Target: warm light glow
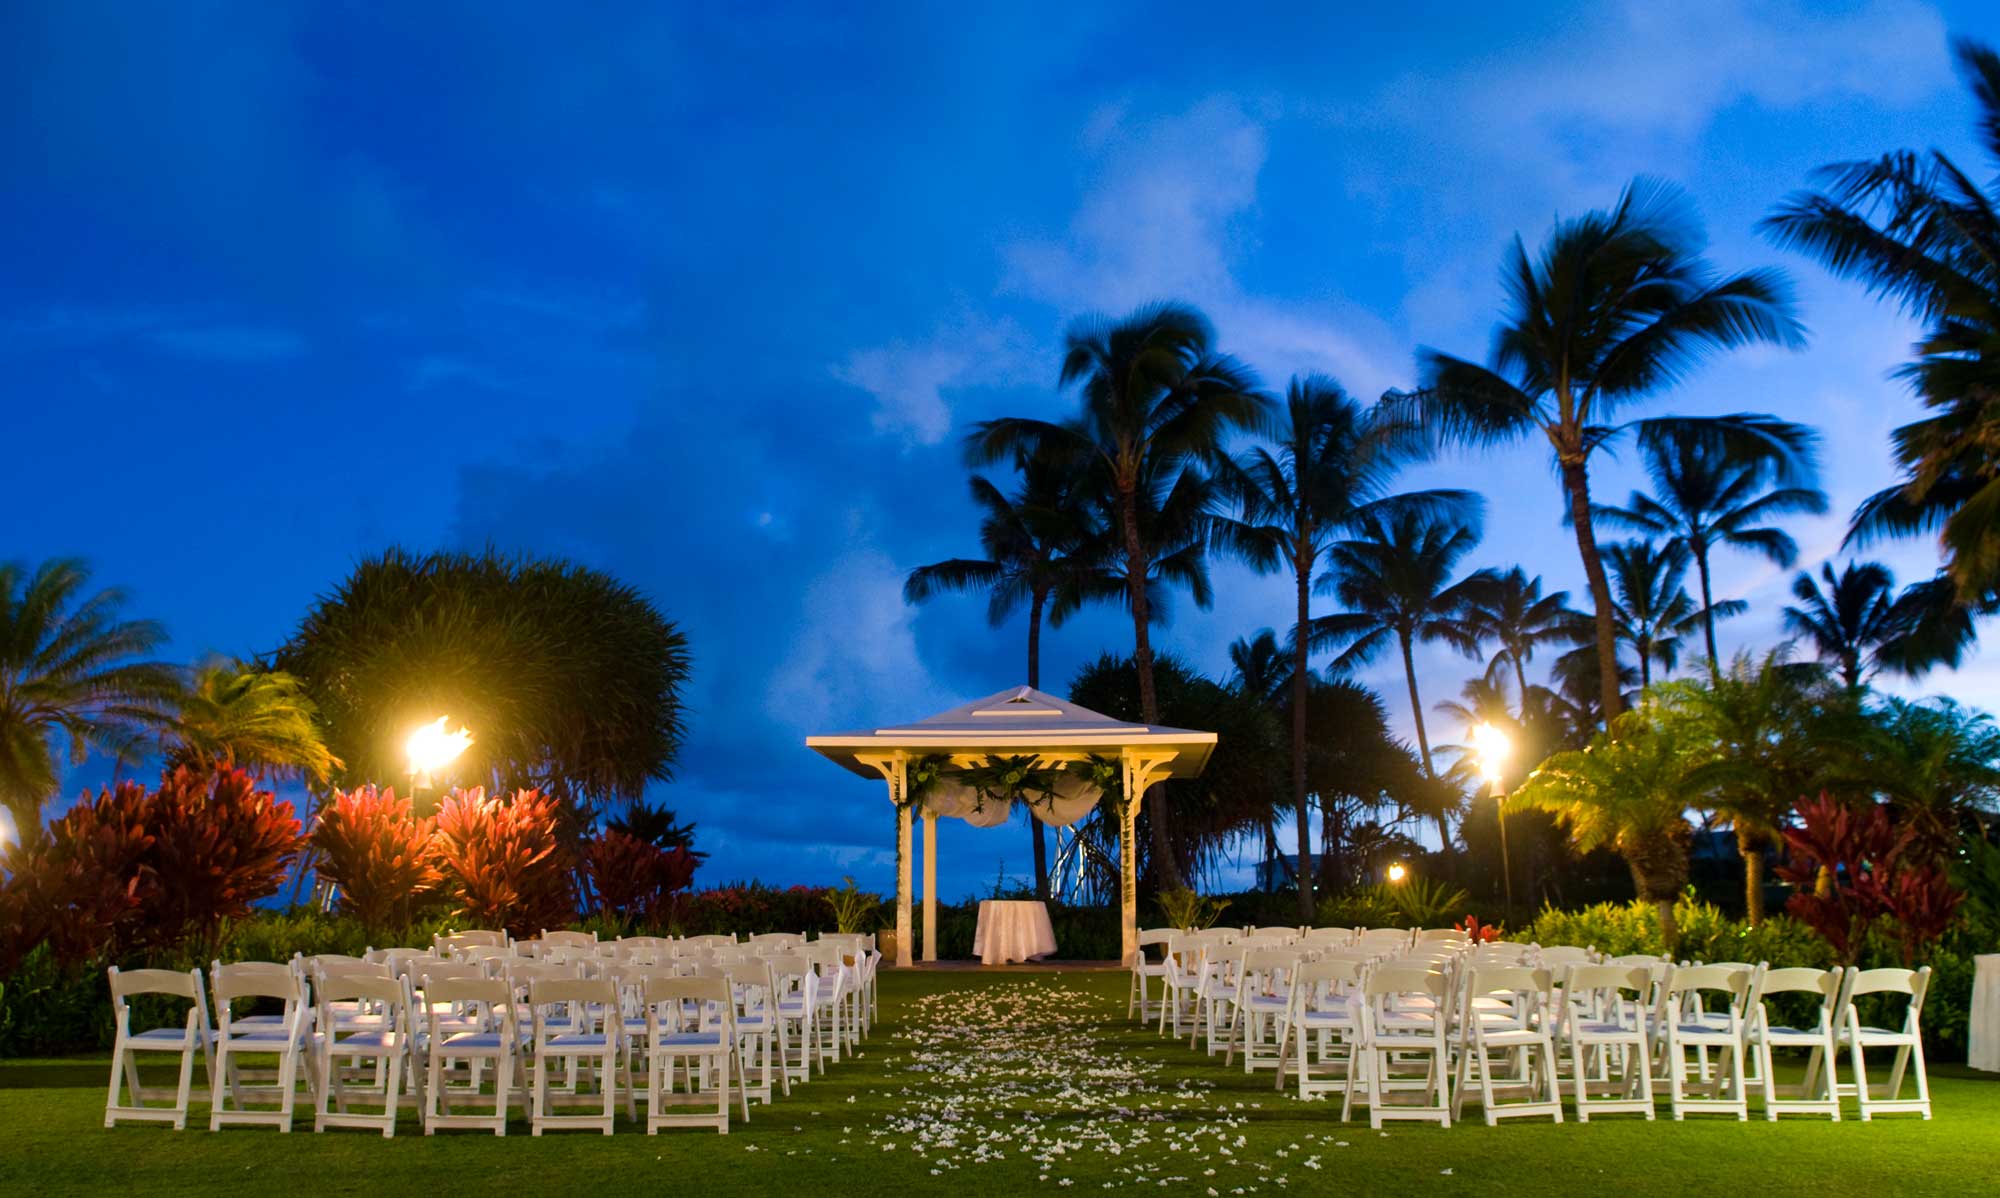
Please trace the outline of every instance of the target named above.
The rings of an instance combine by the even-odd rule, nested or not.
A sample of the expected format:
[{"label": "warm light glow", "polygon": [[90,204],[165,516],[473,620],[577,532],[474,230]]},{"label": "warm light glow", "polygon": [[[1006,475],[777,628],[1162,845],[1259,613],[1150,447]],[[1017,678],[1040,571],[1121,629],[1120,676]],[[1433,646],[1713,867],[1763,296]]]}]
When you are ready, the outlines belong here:
[{"label": "warm light glow", "polygon": [[1471,736],[1481,774],[1488,781],[1496,784],[1500,781],[1503,767],[1511,751],[1511,740],[1504,731],[1488,723],[1481,723],[1471,728]]},{"label": "warm light glow", "polygon": [[441,716],[435,722],[421,726],[411,734],[405,745],[412,775],[426,776],[447,766],[461,755],[474,742],[471,733],[463,727],[454,732],[446,730],[447,717]]},{"label": "warm light glow", "polygon": [[1392,883],[1399,883],[1405,880],[1408,872],[1406,867],[1400,863],[1396,863],[1389,866],[1387,872],[1387,880]]}]

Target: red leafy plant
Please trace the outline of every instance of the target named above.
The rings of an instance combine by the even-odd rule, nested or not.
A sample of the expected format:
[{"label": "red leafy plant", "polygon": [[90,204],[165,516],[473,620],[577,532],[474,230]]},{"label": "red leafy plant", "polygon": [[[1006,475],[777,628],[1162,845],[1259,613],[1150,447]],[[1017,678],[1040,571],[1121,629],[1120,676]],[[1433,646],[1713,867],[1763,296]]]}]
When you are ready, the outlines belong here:
[{"label": "red leafy plant", "polygon": [[339,885],[341,906],[371,930],[399,928],[409,924],[417,901],[437,889],[444,878],[436,858],[436,818],[417,816],[410,798],[398,796],[394,788],[379,789],[371,785],[334,793],[324,805],[310,839],[321,855],[319,874]]},{"label": "red leafy plant", "polygon": [[224,920],[247,916],[257,901],[277,892],[301,840],[292,805],[258,789],[249,774],[231,768],[210,773],[181,769],[167,773],[156,791],[130,781],[85,798],[50,826],[47,835],[25,853],[0,892],[0,973],[10,969],[33,946],[44,941],[65,968],[104,960],[119,961],[138,951],[170,947],[193,935],[208,948]]},{"label": "red leafy plant", "polygon": [[1498,925],[1481,923],[1475,915],[1468,914],[1462,921],[1454,926],[1465,932],[1469,939],[1476,943],[1490,943],[1498,940],[1503,930]]},{"label": "red leafy plant", "polygon": [[1803,800],[1796,806],[1797,824],[1784,830],[1789,859],[1776,874],[1799,889],[1787,902],[1787,911],[1824,937],[1846,965],[1859,961],[1869,930],[1882,920],[1890,922],[1906,964],[1913,962],[1918,949],[1938,938],[1949,925],[1962,896],[1951,886],[1944,870],[1930,860],[1913,828],[1897,828],[1886,805],[1874,803],[1848,804],[1824,794],[1816,800]]},{"label": "red leafy plant", "polygon": [[662,924],[674,896],[691,885],[698,858],[685,847],[662,848],[650,842],[616,830],[607,830],[583,845],[582,856],[584,870],[600,913],[614,919],[651,924]]},{"label": "red leafy plant", "polygon": [[503,928],[515,936],[533,936],[543,929],[567,926],[576,911],[571,876],[573,858],[558,835],[563,812],[557,800],[534,790],[517,790],[510,798],[488,797],[482,787],[454,791],[441,802],[436,819],[437,856],[445,889],[457,902],[458,913],[477,927]]}]

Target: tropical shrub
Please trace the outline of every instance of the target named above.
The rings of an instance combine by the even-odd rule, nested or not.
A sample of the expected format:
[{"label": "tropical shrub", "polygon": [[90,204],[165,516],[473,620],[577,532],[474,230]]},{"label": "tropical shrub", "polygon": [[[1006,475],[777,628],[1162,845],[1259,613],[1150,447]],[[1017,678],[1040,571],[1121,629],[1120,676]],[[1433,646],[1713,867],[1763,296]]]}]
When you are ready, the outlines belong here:
[{"label": "tropical shrub", "polygon": [[1157,900],[1163,919],[1172,927],[1185,931],[1197,931],[1213,927],[1224,910],[1228,908],[1231,900],[1224,898],[1207,898],[1187,888],[1174,888],[1162,891]]},{"label": "tropical shrub", "polygon": [[191,936],[201,946],[212,945],[222,921],[247,916],[258,901],[276,893],[299,842],[299,823],[290,804],[257,789],[249,775],[237,769],[208,774],[182,769],[167,773],[156,791],[130,781],[86,798],[50,826],[47,835],[24,852],[0,893],[0,915],[6,922],[0,937],[0,971],[10,970],[35,946],[46,942],[56,963],[65,969],[138,951],[166,949]]},{"label": "tropical shrub", "polygon": [[565,927],[576,913],[571,854],[563,845],[558,832],[563,810],[553,798],[532,790],[517,791],[508,799],[487,796],[483,787],[452,791],[438,807],[436,843],[446,893],[455,901],[457,913],[475,926],[501,928],[518,937],[533,936],[543,929]]},{"label": "tropical shrub", "polygon": [[1914,827],[1895,825],[1885,804],[1848,804],[1825,795],[1797,805],[1798,824],[1783,830],[1790,857],[1778,875],[1800,889],[1789,899],[1786,910],[1823,936],[1846,965],[1858,962],[1871,929],[1884,920],[1906,964],[1914,960],[1920,948],[1937,940],[1951,924],[1961,896],[1951,885],[1943,868],[1932,861]]},{"label": "tropical shrub", "polygon": [[597,915],[614,922],[657,922],[671,896],[691,886],[697,861],[690,849],[680,846],[667,849],[620,831],[609,829],[584,844],[581,853],[585,875],[595,898]]},{"label": "tropical shrub", "polygon": [[843,878],[843,886],[829,891],[825,900],[834,914],[837,932],[843,934],[864,934],[875,930],[879,924],[882,901],[879,894],[860,892],[852,876]]},{"label": "tropical shrub", "polygon": [[184,768],[168,773],[151,799],[154,842],[149,861],[160,883],[146,925],[152,947],[167,947],[187,935],[203,947],[213,944],[222,921],[248,917],[256,903],[278,893],[291,860],[301,846],[300,825],[292,804],[256,787],[250,774],[238,768],[206,773]]},{"label": "tropical shrub", "polygon": [[398,796],[394,788],[378,789],[371,785],[335,792],[324,804],[309,841],[320,854],[318,875],[338,885],[342,911],[353,914],[366,928],[380,929],[407,923],[421,900],[436,890],[443,878],[435,854],[436,818],[417,816],[410,798]]}]

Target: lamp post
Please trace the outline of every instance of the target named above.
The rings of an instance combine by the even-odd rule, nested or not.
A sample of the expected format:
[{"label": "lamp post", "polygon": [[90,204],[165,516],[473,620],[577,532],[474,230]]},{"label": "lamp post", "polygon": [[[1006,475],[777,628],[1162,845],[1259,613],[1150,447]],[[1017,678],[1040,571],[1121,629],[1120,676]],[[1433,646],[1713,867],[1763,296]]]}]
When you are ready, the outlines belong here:
[{"label": "lamp post", "polygon": [[1496,804],[1496,813],[1502,857],[1503,886],[1507,921],[1512,924],[1514,913],[1511,872],[1504,814],[1506,793],[1503,782],[1503,768],[1511,749],[1511,741],[1504,731],[1488,723],[1481,723],[1472,728],[1472,738],[1481,774],[1487,781]]},{"label": "lamp post", "polygon": [[462,726],[456,731],[447,731],[447,717],[441,715],[437,720],[419,727],[410,734],[405,745],[412,781],[412,802],[421,790],[434,788],[433,774],[450,765],[474,742],[471,733]]}]

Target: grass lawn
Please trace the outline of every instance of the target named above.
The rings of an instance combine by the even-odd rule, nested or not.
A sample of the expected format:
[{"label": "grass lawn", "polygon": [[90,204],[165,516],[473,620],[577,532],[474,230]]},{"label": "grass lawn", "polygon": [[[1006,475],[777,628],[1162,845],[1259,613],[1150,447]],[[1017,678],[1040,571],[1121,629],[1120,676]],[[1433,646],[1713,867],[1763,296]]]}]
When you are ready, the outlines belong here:
[{"label": "grass lawn", "polygon": [[1469,1106],[1471,1122],[1448,1129],[1403,1123],[1384,1133],[1338,1122],[1338,1101],[1305,1103],[1274,1093],[1268,1072],[1251,1076],[1123,1022],[1125,975],[1114,973],[883,972],[883,1019],[859,1056],[719,1137],[709,1132],[566,1134],[533,1139],[520,1124],[503,1139],[464,1131],[423,1138],[411,1113],[393,1141],[359,1130],[313,1135],[305,1113],[293,1135],[254,1129],[203,1130],[101,1125],[108,1062],[100,1058],[0,1062],[0,1194],[115,1192],[269,1194],[570,1193],[595,1180],[622,1187],[649,1182],[705,1194],[951,1191],[987,1194],[1140,1186],[1192,1194],[1382,1192],[1639,1195],[1753,1191],[1765,1195],[1837,1191],[1860,1183],[1900,1195],[1990,1190],[2000,1157],[2000,1084],[1951,1066],[1933,1070],[1934,1121],[1892,1116],[1873,1123],[1687,1121],[1610,1116],[1587,1125],[1516,1121],[1488,1130]]}]

